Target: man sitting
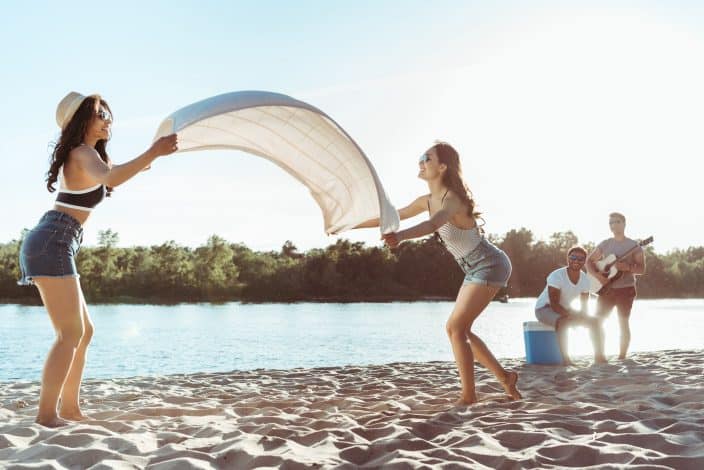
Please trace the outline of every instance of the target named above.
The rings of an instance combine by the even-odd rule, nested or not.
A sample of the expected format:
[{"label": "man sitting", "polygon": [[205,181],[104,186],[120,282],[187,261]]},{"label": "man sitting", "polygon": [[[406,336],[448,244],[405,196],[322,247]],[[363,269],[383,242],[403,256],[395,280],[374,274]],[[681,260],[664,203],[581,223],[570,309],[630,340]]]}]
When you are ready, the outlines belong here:
[{"label": "man sitting", "polygon": [[[594,350],[595,363],[602,363],[606,362],[603,349],[604,334],[601,324],[596,317],[588,316],[587,309],[590,284],[586,274],[582,270],[586,260],[587,254],[586,250],[580,246],[573,246],[567,252],[567,266],[558,269],[549,274],[546,287],[537,300],[535,310],[537,319],[543,323],[555,327],[564,365],[573,365],[569,357],[567,347],[567,331],[570,326],[583,326],[590,329]],[[581,309],[578,311],[571,307],[571,303],[578,297],[581,301]]]}]

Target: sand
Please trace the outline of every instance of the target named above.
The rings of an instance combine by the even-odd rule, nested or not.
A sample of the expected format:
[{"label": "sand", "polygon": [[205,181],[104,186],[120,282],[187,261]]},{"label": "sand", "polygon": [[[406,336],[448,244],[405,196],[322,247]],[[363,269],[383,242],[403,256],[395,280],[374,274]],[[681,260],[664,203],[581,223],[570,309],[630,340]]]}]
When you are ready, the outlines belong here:
[{"label": "sand", "polygon": [[635,353],[622,362],[610,357],[610,364],[594,366],[585,358],[577,359],[575,367],[533,366],[516,359],[501,361],[521,374],[519,384],[525,399],[509,402],[491,374],[479,366],[476,375],[480,403],[470,407],[453,407],[460,391],[454,363],[439,362],[281,370],[263,370],[92,380],[85,380],[82,390],[83,410],[93,419],[52,430],[35,424],[39,383],[0,383],[0,468],[244,468],[267,467],[302,468],[569,468],[651,468],[704,469],[704,350]]}]

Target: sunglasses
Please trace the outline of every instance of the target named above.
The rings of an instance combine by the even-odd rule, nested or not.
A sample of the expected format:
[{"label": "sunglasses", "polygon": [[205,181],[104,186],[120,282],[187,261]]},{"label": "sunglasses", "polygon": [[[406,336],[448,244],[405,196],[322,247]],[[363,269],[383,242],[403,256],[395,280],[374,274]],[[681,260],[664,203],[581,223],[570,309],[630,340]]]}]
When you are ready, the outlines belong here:
[{"label": "sunglasses", "polygon": [[102,121],[107,122],[109,121],[112,122],[112,115],[108,112],[102,109],[96,112],[96,116],[102,120]]},{"label": "sunglasses", "polygon": [[429,155],[427,153],[422,155],[421,155],[419,159],[419,163],[426,163],[430,161],[431,160]]},{"label": "sunglasses", "polygon": [[581,256],[572,254],[567,257],[572,261],[578,261],[583,262],[587,259],[586,258],[585,256]]}]

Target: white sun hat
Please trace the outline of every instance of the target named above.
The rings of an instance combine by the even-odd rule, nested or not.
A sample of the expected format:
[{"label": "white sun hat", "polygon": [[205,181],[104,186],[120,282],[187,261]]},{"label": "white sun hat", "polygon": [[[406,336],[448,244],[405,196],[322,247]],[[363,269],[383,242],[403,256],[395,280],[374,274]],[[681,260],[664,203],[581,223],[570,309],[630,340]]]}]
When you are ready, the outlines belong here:
[{"label": "white sun hat", "polygon": [[77,92],[72,91],[67,94],[60,102],[57,107],[56,114],[56,121],[59,127],[63,130],[68,124],[83,101],[88,97],[95,97],[100,98],[100,95],[96,94],[85,96]]}]

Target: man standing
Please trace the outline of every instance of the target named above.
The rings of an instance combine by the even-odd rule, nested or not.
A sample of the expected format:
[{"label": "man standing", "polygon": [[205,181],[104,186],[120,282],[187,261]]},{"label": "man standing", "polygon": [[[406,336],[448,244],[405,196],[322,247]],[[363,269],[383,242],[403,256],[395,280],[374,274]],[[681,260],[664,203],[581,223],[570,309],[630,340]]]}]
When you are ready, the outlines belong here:
[{"label": "man standing", "polygon": [[[589,316],[587,310],[590,283],[586,275],[582,270],[588,254],[585,249],[579,246],[573,246],[567,252],[567,267],[558,268],[547,276],[547,285],[536,302],[535,310],[537,319],[542,323],[555,327],[564,365],[573,365],[569,357],[567,347],[567,338],[568,328],[574,326],[583,326],[590,329],[594,350],[595,363],[606,363],[603,347],[603,334],[601,322],[598,318]],[[581,306],[580,310],[574,309],[571,304],[579,296]]]},{"label": "man standing", "polygon": [[631,338],[629,322],[632,307],[636,294],[636,282],[635,275],[641,275],[645,273],[645,259],[643,251],[637,242],[625,236],[626,217],[622,214],[615,212],[609,215],[609,225],[614,237],[602,241],[592,252],[587,259],[587,271],[603,284],[608,283],[608,278],[600,272],[595,263],[611,254],[618,258],[636,247],[629,255],[615,264],[615,268],[623,274],[615,280],[607,291],[599,296],[597,303],[597,315],[602,321],[607,318],[615,306],[617,310],[621,334],[619,359],[625,359]]}]

